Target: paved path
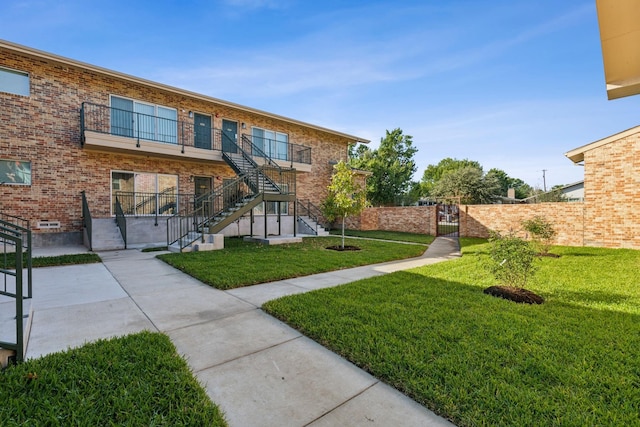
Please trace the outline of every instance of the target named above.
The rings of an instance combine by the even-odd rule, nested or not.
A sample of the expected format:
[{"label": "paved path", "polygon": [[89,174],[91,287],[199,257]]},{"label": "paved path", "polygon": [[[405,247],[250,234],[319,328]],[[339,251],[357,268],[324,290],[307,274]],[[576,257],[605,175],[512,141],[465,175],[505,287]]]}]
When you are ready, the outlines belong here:
[{"label": "paved path", "polygon": [[372,265],[225,291],[209,287],[155,258],[157,252],[144,253],[136,249],[99,253],[104,263],[34,269],[34,313],[27,358],[32,358],[98,339],[128,334],[146,329],[166,333],[187,361],[213,401],[221,407],[231,427],[272,426],[452,426],[448,422],[360,369],[259,309],[263,302],[282,296],[347,283],[355,280],[433,263],[459,256],[456,238],[437,238],[423,256],[408,260]]}]

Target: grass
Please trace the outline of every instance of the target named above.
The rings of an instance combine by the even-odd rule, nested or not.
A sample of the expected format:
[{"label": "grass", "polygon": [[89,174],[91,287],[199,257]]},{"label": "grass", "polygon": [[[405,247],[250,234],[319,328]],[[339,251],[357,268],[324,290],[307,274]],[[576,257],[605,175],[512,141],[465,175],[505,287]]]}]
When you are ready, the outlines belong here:
[{"label": "grass", "polygon": [[[93,263],[98,263],[102,261],[96,253],[82,253],[80,254],[75,254],[54,256],[36,257],[32,257],[32,268],[58,266]],[[15,268],[15,254],[4,254],[3,257],[2,264],[8,269]],[[23,256],[23,267],[26,267],[26,257]]]},{"label": "grass", "polygon": [[341,239],[334,237],[304,238],[303,243],[272,246],[246,242],[239,239],[225,239],[225,249],[217,251],[162,254],[157,257],[205,283],[220,289],[227,289],[342,269],[394,260],[420,256],[425,250],[425,246],[357,239],[347,239],[344,245],[354,245],[360,247],[361,251],[339,251],[327,250],[326,247],[340,244]]},{"label": "grass", "polygon": [[167,336],[157,333],[144,332],[124,337],[92,343],[79,348],[52,354],[9,367],[0,372],[0,426],[42,425],[63,426],[73,425],[100,426],[107,425],[156,426],[227,426],[220,411],[210,400],[190,371],[185,361],[178,354]]},{"label": "grass", "polygon": [[[409,242],[429,245],[434,240],[433,236],[423,234],[391,231],[374,230],[370,231],[350,230],[345,230],[345,236],[349,236],[365,238],[377,239]],[[341,230],[337,229],[334,229],[329,232],[333,235],[341,236]]]},{"label": "grass", "polygon": [[150,247],[142,249],[141,252],[152,252],[163,251],[167,251],[169,247],[165,246],[159,246],[157,247]]},{"label": "grass", "polygon": [[483,294],[481,290],[495,283],[483,265],[488,249],[479,239],[463,239],[464,256],[460,259],[360,281],[347,285],[279,299],[267,303],[263,308],[459,426],[495,425],[510,426],[534,425],[557,426],[612,425],[640,426],[640,289],[637,277],[640,266],[640,250],[556,247],[551,250],[562,257],[539,259],[540,270],[528,288],[547,299],[543,305],[518,304]]}]

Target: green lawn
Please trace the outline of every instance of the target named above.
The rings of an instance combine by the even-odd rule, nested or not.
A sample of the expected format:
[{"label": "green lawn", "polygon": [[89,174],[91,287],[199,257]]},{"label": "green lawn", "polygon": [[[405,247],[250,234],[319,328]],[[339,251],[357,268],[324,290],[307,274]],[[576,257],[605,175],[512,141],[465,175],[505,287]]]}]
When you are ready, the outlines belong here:
[{"label": "green lawn", "polygon": [[185,361],[177,353],[169,338],[159,333],[144,332],[116,339],[99,341],[79,348],[52,354],[9,367],[0,373],[0,426],[121,426],[227,426],[221,412],[210,400],[190,371]]},{"label": "green lawn", "polygon": [[330,271],[376,263],[419,256],[426,250],[425,246],[371,240],[353,239],[346,239],[345,244],[361,247],[360,251],[337,251],[325,249],[330,246],[340,245],[341,239],[336,237],[321,237],[319,238],[304,238],[303,243],[272,246],[245,242],[238,238],[225,239],[225,249],[217,251],[162,254],[159,258],[203,282],[220,289],[227,289]]},{"label": "green lawn", "polygon": [[[54,256],[32,257],[32,268],[80,264],[97,263],[101,262],[100,257],[94,253],[82,253],[80,254],[75,254]],[[5,268],[15,268],[15,262],[16,258],[14,253],[1,254],[2,259],[0,263]],[[26,267],[26,257],[23,257],[23,267]]]},{"label": "green lawn", "polygon": [[481,262],[487,255],[487,247],[478,240],[462,239],[464,256],[460,259],[268,302],[263,308],[460,426],[494,425],[509,426],[541,425],[548,426],[623,426],[640,425],[640,265],[640,251],[591,248],[556,247],[551,250],[562,258],[541,258],[539,271],[529,288],[547,299],[543,305],[518,304],[483,294],[481,290],[495,283]]},{"label": "green lawn", "polygon": [[[402,232],[375,230],[368,231],[352,230],[345,230],[345,236],[361,237],[366,238],[388,240],[409,242],[425,244],[428,245],[434,240],[434,236],[431,236],[423,234]],[[337,229],[334,229],[329,232],[333,235],[337,235],[341,236],[341,230]]]}]

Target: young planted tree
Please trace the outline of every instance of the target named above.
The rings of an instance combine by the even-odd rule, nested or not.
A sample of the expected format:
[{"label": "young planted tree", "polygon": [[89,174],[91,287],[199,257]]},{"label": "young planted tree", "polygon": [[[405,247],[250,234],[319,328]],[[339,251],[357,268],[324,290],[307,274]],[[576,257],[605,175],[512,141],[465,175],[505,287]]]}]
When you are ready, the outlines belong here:
[{"label": "young planted tree", "polygon": [[341,161],[334,166],[334,173],[332,177],[331,184],[328,186],[329,194],[322,205],[323,209],[323,214],[330,220],[338,218],[342,218],[342,239],[341,248],[344,249],[345,232],[345,221],[348,216],[360,214],[366,206],[366,192],[356,181],[356,173],[345,163]]},{"label": "young planted tree", "polygon": [[536,253],[531,244],[513,233],[503,235],[492,230],[490,238],[490,260],[489,269],[501,285],[488,287],[484,292],[491,295],[497,296],[517,302],[534,303],[540,304],[544,301],[541,297],[525,289],[528,281],[535,274],[537,267],[534,263],[536,259]]},{"label": "young planted tree", "polygon": [[522,221],[523,229],[529,233],[534,244],[540,255],[549,256],[549,250],[556,233],[552,223],[542,216],[537,215],[530,219]]}]

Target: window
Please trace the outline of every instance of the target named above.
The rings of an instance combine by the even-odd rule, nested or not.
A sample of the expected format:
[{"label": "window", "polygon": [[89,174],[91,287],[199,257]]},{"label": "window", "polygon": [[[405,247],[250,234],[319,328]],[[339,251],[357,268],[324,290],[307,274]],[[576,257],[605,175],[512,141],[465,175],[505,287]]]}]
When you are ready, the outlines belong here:
[{"label": "window", "polygon": [[177,110],[175,109],[128,99],[115,96],[111,96],[111,133],[115,135],[138,138],[147,140],[177,144]]},{"label": "window", "polygon": [[252,129],[252,142],[270,158],[281,160],[289,160],[288,151],[288,135],[283,133],[268,130],[254,127]]},{"label": "window", "polygon": [[[267,202],[263,202],[254,208],[254,215],[264,215],[265,209],[265,205],[267,215],[276,215],[278,202],[271,201]],[[285,201],[280,203],[280,214],[284,215],[288,215],[288,211],[289,203]],[[284,184],[280,184],[280,185],[284,194],[288,191],[288,185]]]},{"label": "window", "polygon": [[178,175],[112,171],[111,175],[112,189],[112,214],[116,213],[116,195],[125,215],[141,216],[146,215],[171,215],[177,212],[178,206]]},{"label": "window", "polygon": [[0,92],[4,92],[17,95],[28,96],[30,95],[30,82],[29,75],[26,73],[14,70],[4,68],[0,68]]},{"label": "window", "polygon": [[27,161],[11,160],[0,160],[0,184],[31,185],[31,162]]}]

